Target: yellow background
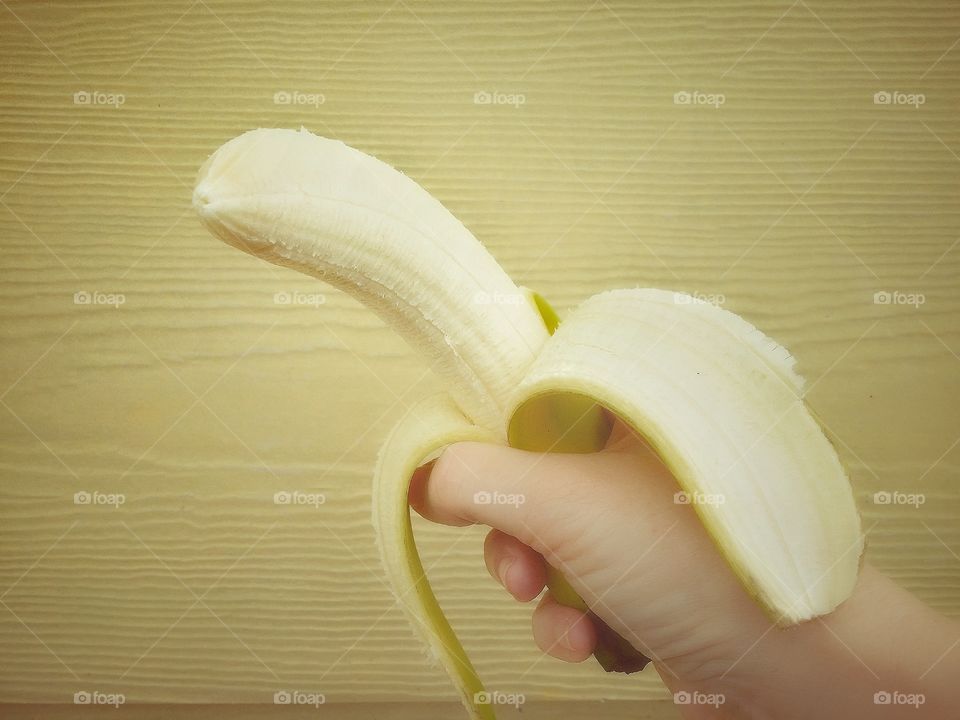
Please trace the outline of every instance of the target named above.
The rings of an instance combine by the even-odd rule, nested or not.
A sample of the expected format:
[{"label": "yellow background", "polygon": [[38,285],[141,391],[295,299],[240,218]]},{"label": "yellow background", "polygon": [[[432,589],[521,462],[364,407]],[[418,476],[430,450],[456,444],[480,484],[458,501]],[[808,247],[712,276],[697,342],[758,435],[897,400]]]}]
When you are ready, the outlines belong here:
[{"label": "yellow background", "polygon": [[[323,284],[230,250],[205,234],[189,208],[194,173],[208,154],[234,135],[258,126],[306,127],[374,154],[418,180],[471,228],[518,281],[543,293],[561,312],[599,290],[641,285],[716,296],[792,350],[812,388],[807,400],[826,426],[851,474],[869,537],[869,558],[940,611],[960,615],[960,500],[957,493],[960,374],[960,246],[959,7],[952,2],[500,2],[272,3],[188,1],[98,4],[5,2],[0,7],[0,207],[2,344],[0,348],[0,702],[69,703],[77,690],[123,692],[128,702],[267,703],[283,688],[325,693],[328,703],[451,701],[453,689],[439,669],[428,666],[381,577],[369,520],[370,476],[378,445],[405,405],[440,386],[419,359],[362,306]],[[528,718],[548,701],[633,700],[622,716],[677,716],[653,671],[627,678],[540,657],[529,634],[529,608],[515,605],[486,575],[481,560],[482,531],[432,527],[415,524],[441,602],[488,685],[528,696]],[[274,505],[274,492],[295,489],[327,495],[320,509]],[[75,491],[124,494],[118,509],[73,504]],[[924,493],[924,505],[878,505],[874,492]],[[277,305],[274,294],[323,293],[322,306]],[[122,306],[74,303],[77,292],[123,294]],[[923,305],[874,303],[876,292],[923,295]],[[876,92],[923,95],[923,104],[875,104]],[[122,95],[123,104],[75,103],[83,92]],[[275,93],[320,94],[315,104],[276,104]],[[513,104],[476,104],[481,92],[523,96]],[[676,103],[683,92],[724,97],[722,104]]]}]

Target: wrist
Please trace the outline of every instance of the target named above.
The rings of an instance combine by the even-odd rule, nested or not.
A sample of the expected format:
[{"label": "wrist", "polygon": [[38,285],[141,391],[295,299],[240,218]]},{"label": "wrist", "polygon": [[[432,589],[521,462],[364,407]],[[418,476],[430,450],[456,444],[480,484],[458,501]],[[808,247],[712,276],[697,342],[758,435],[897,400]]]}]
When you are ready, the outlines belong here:
[{"label": "wrist", "polygon": [[948,707],[955,711],[960,699],[948,678],[957,674],[959,647],[952,656],[941,656],[960,635],[960,626],[940,616],[869,565],[864,565],[852,596],[828,615],[788,628],[771,628],[730,671],[706,685],[726,695],[727,715],[721,707],[714,714],[686,715],[689,719],[734,717],[755,720],[809,718],[909,717],[914,718],[941,717]]}]

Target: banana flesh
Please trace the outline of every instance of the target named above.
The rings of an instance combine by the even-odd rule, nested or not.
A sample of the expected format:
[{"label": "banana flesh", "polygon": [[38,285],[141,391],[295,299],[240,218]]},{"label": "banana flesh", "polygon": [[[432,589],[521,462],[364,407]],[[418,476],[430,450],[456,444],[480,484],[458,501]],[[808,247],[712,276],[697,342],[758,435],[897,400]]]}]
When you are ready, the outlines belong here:
[{"label": "banana flesh", "polygon": [[248,132],[226,143],[202,166],[193,196],[194,206],[208,230],[225,242],[271,262],[296,269],[319,278],[356,296],[421,352],[448,381],[453,398],[473,421],[503,437],[504,402],[549,335],[539,314],[483,245],[439,202],[410,179],[389,166],[338,141],[319,137],[306,131],[260,129]]}]

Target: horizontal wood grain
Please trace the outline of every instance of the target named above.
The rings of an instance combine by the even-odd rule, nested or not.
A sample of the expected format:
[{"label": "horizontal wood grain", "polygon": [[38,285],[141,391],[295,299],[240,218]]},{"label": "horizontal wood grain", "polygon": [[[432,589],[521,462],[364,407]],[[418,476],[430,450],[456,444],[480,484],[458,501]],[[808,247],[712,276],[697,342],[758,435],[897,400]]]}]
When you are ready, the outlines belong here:
[{"label": "horizontal wood grain", "polygon": [[[265,705],[213,704],[198,705],[178,704],[122,705],[118,708],[109,707],[109,711],[116,720],[131,718],[138,720],[166,719],[185,720],[208,717],[213,713],[221,713],[237,720],[260,720],[277,717],[279,711],[287,718],[339,718],[345,720],[403,720],[426,717],[442,719],[462,717],[463,711],[459,703],[423,702],[388,703],[356,703],[302,707]],[[570,720],[588,720],[600,716],[614,720],[672,720],[678,717],[677,709],[669,702],[544,702],[524,702],[520,707],[506,706],[498,709],[498,717],[540,720],[561,716]],[[6,718],[13,720],[58,720],[62,718],[88,718],[103,717],[103,709],[70,705],[0,704]]]},{"label": "horizontal wood grain", "polygon": [[[850,472],[869,535],[868,557],[940,611],[960,616],[960,323],[960,129],[957,125],[960,13],[952,2],[844,4],[553,2],[256,3],[249,0],[68,3],[9,1],[0,10],[0,333],[0,702],[61,704],[88,685],[122,691],[131,703],[264,703],[282,687],[315,688],[364,717],[400,717],[454,696],[443,672],[427,663],[380,573],[369,517],[370,476],[379,444],[407,405],[442,386],[421,360],[361,305],[319,282],[256,261],[216,243],[189,209],[193,177],[206,156],[227,139],[254,126],[301,126],[346,141],[399,167],[437,196],[481,238],[517,281],[535,288],[563,311],[602,289],[648,285],[715,295],[794,351],[811,387],[809,398]],[[653,670],[628,678],[542,658],[529,635],[530,608],[509,601],[482,569],[482,531],[442,528],[414,522],[440,601],[488,685],[533,699],[523,716],[537,717],[542,703],[561,700],[564,717],[676,717]],[[317,509],[274,505],[273,492],[297,489],[326,495]],[[75,491],[122,493],[127,501],[116,509],[74,506]],[[718,108],[674,104],[674,93],[697,90],[726,98]],[[924,94],[920,107],[874,105],[878,90]],[[876,504],[874,492],[924,492],[918,508]],[[924,294],[920,307],[873,304],[879,290]],[[74,105],[74,92],[124,94],[120,107]],[[121,307],[75,305],[76,292],[122,293]],[[275,105],[275,92],[323,93],[318,106]],[[523,94],[520,107],[473,104],[482,91]],[[324,295],[318,307],[277,305],[277,292]],[[75,707],[43,707],[43,717],[77,716]],[[40,711],[6,706],[14,718]],[[580,708],[575,701],[625,700]]]}]

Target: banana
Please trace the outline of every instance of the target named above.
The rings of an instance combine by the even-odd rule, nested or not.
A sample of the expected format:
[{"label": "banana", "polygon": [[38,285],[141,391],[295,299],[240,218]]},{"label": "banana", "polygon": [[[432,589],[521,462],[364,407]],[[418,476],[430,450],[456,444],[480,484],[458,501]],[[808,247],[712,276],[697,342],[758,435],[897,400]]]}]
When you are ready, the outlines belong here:
[{"label": "banana", "polygon": [[503,436],[504,402],[549,336],[541,318],[493,257],[451,213],[417,184],[394,169],[338,141],[317,137],[305,131],[255,130],[226,143],[202,166],[192,199],[204,224],[223,241],[271,262],[306,272],[354,295],[370,307],[414,347],[423,351],[453,389],[453,396],[468,417]]},{"label": "banana", "polygon": [[[449,393],[415,403],[388,436],[376,462],[372,510],[382,562],[397,598],[433,658],[446,668],[471,718],[494,718],[476,672],[431,591],[414,542],[407,499],[412,471],[460,439],[499,442],[535,451],[590,452],[602,449],[616,415],[654,446],[679,483],[679,502],[690,502],[735,574],[773,621],[788,626],[829,612],[852,593],[864,543],[850,485],[836,452],[802,400],[802,382],[790,353],[741,317],[681,293],[652,289],[611,290],[588,299],[561,321],[544,298],[515,284],[478,240],[428,192],[394,168],[340,142],[301,130],[255,129],[222,145],[200,169],[192,201],[204,225],[221,240],[265,260],[305,272],[351,293],[379,315],[430,361],[448,384]],[[642,651],[602,624],[597,658],[606,670],[635,671],[648,662]],[[549,587],[563,603],[589,610],[562,575],[552,570]]]}]

